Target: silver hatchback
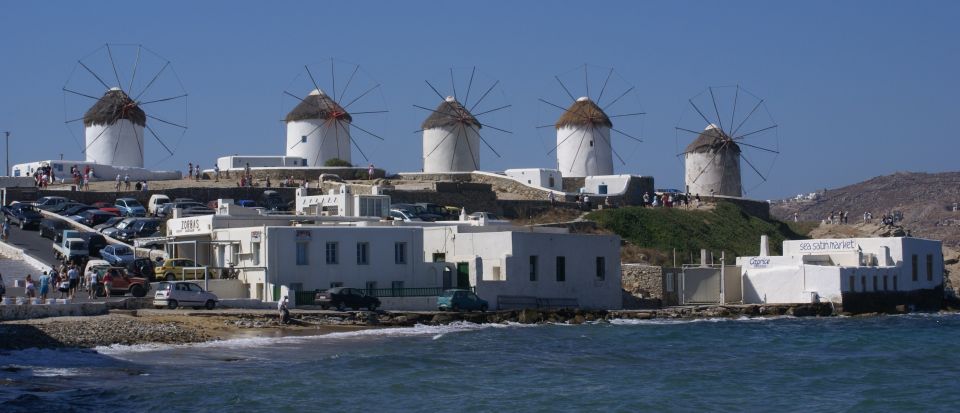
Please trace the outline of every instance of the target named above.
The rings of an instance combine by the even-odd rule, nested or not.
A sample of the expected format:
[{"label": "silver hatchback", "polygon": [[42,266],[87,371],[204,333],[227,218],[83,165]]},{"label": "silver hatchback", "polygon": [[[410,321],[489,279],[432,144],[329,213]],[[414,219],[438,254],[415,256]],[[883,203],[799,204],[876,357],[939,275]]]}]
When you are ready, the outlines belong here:
[{"label": "silver hatchback", "polygon": [[211,310],[215,308],[219,300],[217,296],[211,292],[205,290],[196,283],[180,281],[182,282],[162,282],[158,285],[153,304],[155,308],[164,308],[175,309],[181,306],[190,306],[196,309],[204,308]]}]

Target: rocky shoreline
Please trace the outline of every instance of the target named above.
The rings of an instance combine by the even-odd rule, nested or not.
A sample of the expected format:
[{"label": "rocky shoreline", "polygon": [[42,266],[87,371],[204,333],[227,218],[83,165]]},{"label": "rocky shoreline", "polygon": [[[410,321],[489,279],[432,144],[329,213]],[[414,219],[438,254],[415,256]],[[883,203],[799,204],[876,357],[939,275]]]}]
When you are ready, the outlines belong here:
[{"label": "rocky shoreline", "polygon": [[194,311],[170,312],[166,310],[112,310],[110,315],[87,317],[66,317],[0,322],[0,351],[30,348],[90,348],[115,344],[128,345],[152,343],[185,344],[261,335],[316,335],[339,331],[350,331],[355,329],[410,327],[417,325],[440,325],[462,322],[481,324],[493,323],[552,324],[578,324],[619,319],[654,320],[685,320],[702,319],[791,316],[798,317],[826,317],[838,315],[830,304],[806,304],[802,305],[760,305],[690,306],[643,310],[590,310],[568,309],[546,310],[522,310],[460,313],[448,312],[371,312],[367,311],[341,312],[295,309],[291,315],[291,323],[284,325],[279,324],[273,311],[264,310]]}]

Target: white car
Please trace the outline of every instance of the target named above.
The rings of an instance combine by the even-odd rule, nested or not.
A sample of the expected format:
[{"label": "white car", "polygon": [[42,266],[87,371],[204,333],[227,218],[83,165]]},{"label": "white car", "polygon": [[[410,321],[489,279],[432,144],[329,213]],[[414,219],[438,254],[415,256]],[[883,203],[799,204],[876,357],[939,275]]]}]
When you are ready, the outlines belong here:
[{"label": "white car", "polygon": [[163,282],[159,283],[154,299],[154,307],[159,308],[165,307],[171,309],[175,309],[181,306],[190,306],[196,309],[204,308],[211,310],[215,308],[216,304],[219,300],[217,296],[211,292],[205,290],[197,284],[190,282],[184,282]]},{"label": "white car", "polygon": [[417,217],[408,211],[399,209],[390,209],[390,217],[395,220],[407,222],[419,222],[423,220]]}]

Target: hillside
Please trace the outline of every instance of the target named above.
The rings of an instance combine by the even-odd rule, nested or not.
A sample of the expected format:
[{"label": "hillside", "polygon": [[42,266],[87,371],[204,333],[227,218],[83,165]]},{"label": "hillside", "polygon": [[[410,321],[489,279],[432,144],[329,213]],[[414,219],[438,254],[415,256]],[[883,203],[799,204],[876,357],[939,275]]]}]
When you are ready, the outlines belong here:
[{"label": "hillside", "polygon": [[[599,228],[618,234],[629,243],[624,250],[624,261],[649,261],[654,264],[669,264],[672,260],[672,253],[675,248],[678,264],[698,262],[700,248],[706,248],[718,258],[722,250],[726,253],[728,263],[733,263],[736,256],[755,255],[759,253],[760,235],[769,235],[771,253],[780,254],[783,239],[804,239],[805,229],[794,229],[784,222],[764,220],[747,214],[734,204],[722,202],[708,210],[688,210],[676,208],[654,208],[632,207],[597,211],[589,214],[586,218],[597,223]],[[631,252],[631,248],[641,250]]]},{"label": "hillside", "polygon": [[771,206],[771,214],[783,220],[791,220],[796,211],[801,221],[820,221],[828,216],[831,211],[848,210],[850,223],[861,222],[865,211],[870,211],[877,220],[885,213],[898,210],[903,213],[903,225],[913,236],[925,238],[942,240],[945,246],[960,248],[960,213],[952,210],[955,203],[960,202],[960,172],[928,173],[899,172],[891,175],[876,177],[863,182],[839,188],[826,190],[819,199],[811,201],[781,201]]}]

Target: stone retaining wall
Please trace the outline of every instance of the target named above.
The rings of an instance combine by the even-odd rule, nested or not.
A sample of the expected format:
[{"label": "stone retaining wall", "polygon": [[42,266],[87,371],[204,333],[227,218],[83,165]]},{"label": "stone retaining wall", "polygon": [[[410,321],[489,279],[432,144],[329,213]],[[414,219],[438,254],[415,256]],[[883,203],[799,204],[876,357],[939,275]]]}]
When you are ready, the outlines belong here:
[{"label": "stone retaining wall", "polygon": [[36,304],[4,305],[0,304],[0,320],[12,320],[69,316],[86,316],[101,315],[109,313],[106,303],[99,303],[54,304]]},{"label": "stone retaining wall", "polygon": [[624,292],[624,298],[623,305],[624,309],[649,308],[658,308],[662,306],[663,302],[664,283],[662,267],[640,264],[621,264],[621,282]]}]

